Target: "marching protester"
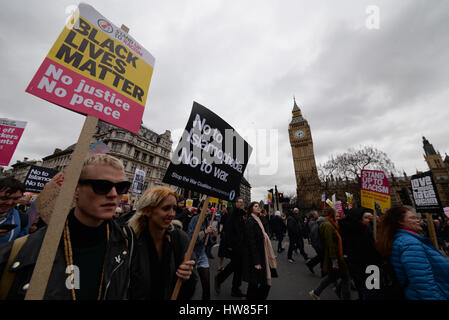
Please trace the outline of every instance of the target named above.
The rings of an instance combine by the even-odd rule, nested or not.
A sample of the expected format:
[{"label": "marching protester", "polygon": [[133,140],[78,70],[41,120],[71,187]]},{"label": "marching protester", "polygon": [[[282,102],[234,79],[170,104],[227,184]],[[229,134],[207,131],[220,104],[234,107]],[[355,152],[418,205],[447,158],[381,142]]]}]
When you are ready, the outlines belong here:
[{"label": "marching protester", "polygon": [[244,240],[245,224],[244,219],[245,211],[243,210],[244,204],[243,198],[237,197],[234,207],[231,210],[224,226],[223,232],[225,235],[224,240],[224,245],[229,253],[231,261],[226,266],[215,278],[214,284],[216,293],[220,293],[220,286],[232,273],[233,275],[231,294],[234,297],[244,297],[247,295],[241,291],[240,287],[242,283],[242,264]]},{"label": "marching protester", "polygon": [[189,237],[183,230],[175,227],[172,223],[177,205],[177,193],[172,189],[160,186],[147,190],[143,195],[138,204],[136,213],[129,222],[136,235],[135,252],[132,267],[130,290],[130,299],[159,300],[169,300],[179,276],[183,281],[177,300],[190,300],[194,294],[197,278],[193,270],[195,262],[193,259],[183,262],[189,243]]},{"label": "marching protester", "polygon": [[190,212],[185,206],[185,199],[181,196],[180,196],[177,203],[175,219],[180,221],[182,223],[183,229],[186,233],[192,216]]},{"label": "marching protester", "polygon": [[26,222],[27,226],[23,226],[24,221],[21,217],[20,212],[14,208],[21,198],[25,190],[25,185],[14,178],[5,178],[0,180],[0,244],[1,244],[13,241],[18,238],[28,234],[29,230],[28,221]]},{"label": "marching protester", "polygon": [[283,218],[282,219],[280,211],[276,211],[275,216],[272,217],[272,230],[278,242],[278,246],[277,251],[279,253],[283,252],[285,250],[283,247],[282,243],[286,229],[286,225]]},{"label": "marching protester", "polygon": [[293,217],[294,217],[297,223],[297,229],[298,231],[296,239],[296,246],[295,250],[299,249],[300,254],[303,256],[304,260],[308,260],[309,259],[304,249],[304,239],[309,237],[308,236],[308,232],[305,226],[304,219],[304,218],[300,213],[298,208],[294,208],[293,213],[294,213]]},{"label": "marching protester", "polygon": [[222,212],[218,228],[219,232],[219,236],[220,242],[219,240],[218,257],[219,257],[217,271],[219,272],[223,270],[223,263],[225,258],[229,258],[230,260],[231,256],[230,252],[226,247],[226,233],[224,228],[227,222],[229,215],[227,208],[225,208]]},{"label": "marching protester", "polygon": [[[128,227],[120,227],[112,218],[120,201],[121,195],[127,193],[131,183],[126,180],[123,164],[117,158],[107,155],[95,155],[85,160],[78,183],[75,190],[75,206],[70,212],[67,219],[43,299],[54,300],[114,300],[127,299],[130,279],[130,269],[131,255],[134,249],[134,232]],[[24,299],[47,227],[42,227],[28,237],[15,258],[10,265],[6,266],[13,243],[4,244],[0,246],[0,273],[7,272],[9,277],[13,279],[10,288],[5,288],[4,284],[0,285],[6,299]],[[67,268],[74,270],[72,285],[67,282]]]},{"label": "marching protester", "polygon": [[404,295],[407,300],[449,300],[449,261],[433,245],[430,239],[424,237],[419,234],[422,230],[419,219],[416,214],[406,207],[391,207],[384,216],[379,226],[376,246],[380,254],[389,257],[397,278],[404,290]]},{"label": "marching protester", "polygon": [[277,277],[277,265],[276,260],[269,236],[267,235],[259,218],[260,214],[259,204],[256,202],[252,202],[247,211],[248,218],[245,227],[245,232],[246,242],[243,266],[244,265],[242,277],[244,281],[248,282],[247,300],[266,300],[268,296],[271,285],[271,277]]},{"label": "marching protester", "polygon": [[215,216],[214,213],[216,209],[213,207],[211,207],[209,213],[206,217],[207,221],[208,221],[208,225],[212,225],[212,234],[207,237],[206,239],[205,248],[206,254],[209,259],[214,259],[214,257],[212,253],[212,247],[216,244],[217,240],[218,231],[219,215],[218,217],[215,213]]},{"label": "marching protester", "polygon": [[366,288],[365,284],[367,275],[366,272],[366,268],[370,265],[380,265],[380,257],[375,248],[374,239],[372,234],[369,229],[369,219],[361,208],[352,208],[347,211],[345,217],[339,221],[339,231],[342,239],[344,256],[347,263],[350,275],[353,280],[360,300],[364,299],[364,295]]},{"label": "marching protester", "polygon": [[323,290],[331,284],[336,282],[340,277],[341,281],[336,291],[341,291],[341,297],[345,300],[350,300],[350,282],[348,269],[343,256],[343,246],[341,237],[339,233],[339,227],[336,218],[336,211],[332,208],[326,208],[324,211],[324,216],[326,221],[322,222],[319,228],[320,235],[323,246],[323,270],[327,275],[320,283],[317,288],[309,292],[309,295],[315,300],[319,300]]},{"label": "marching protester", "polygon": [[270,223],[268,214],[266,210],[264,209],[261,210],[260,220],[261,220],[264,227],[265,232],[269,235],[271,234],[270,227]]},{"label": "marching protester", "polygon": [[[295,261],[292,256],[294,250],[298,247],[299,243],[299,238],[301,235],[299,231],[299,227],[297,222],[293,215],[295,214],[291,211],[287,216],[287,231],[289,239],[289,245],[288,249],[287,258],[290,263],[292,263]],[[303,247],[302,250],[304,250]]]},{"label": "marching protester", "polygon": [[321,265],[321,277],[325,276],[324,275],[322,269],[323,252],[323,248],[319,232],[319,228],[320,224],[326,220],[324,217],[320,216],[318,212],[314,210],[312,213],[312,217],[308,223],[309,227],[309,235],[312,247],[313,247],[317,255],[308,261],[307,260],[306,265],[313,274],[314,272],[314,267],[319,264]]},{"label": "marching protester", "polygon": [[[210,268],[208,258],[206,253],[206,249],[205,242],[206,238],[214,233],[217,235],[218,231],[213,229],[209,224],[209,221],[205,218],[201,226],[194,249],[196,260],[195,267],[198,272],[200,280],[202,287],[202,300],[210,300]],[[196,214],[191,220],[189,224],[188,231],[189,236],[192,237],[194,233],[200,214]],[[203,207],[201,203],[200,208]]]}]

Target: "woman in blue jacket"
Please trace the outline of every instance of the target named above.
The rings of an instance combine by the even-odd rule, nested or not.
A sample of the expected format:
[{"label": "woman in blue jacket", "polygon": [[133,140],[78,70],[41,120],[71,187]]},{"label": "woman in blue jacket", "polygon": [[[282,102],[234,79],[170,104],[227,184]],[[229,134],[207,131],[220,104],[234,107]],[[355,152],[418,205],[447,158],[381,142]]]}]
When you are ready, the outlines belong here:
[{"label": "woman in blue jacket", "polygon": [[411,300],[449,300],[449,260],[436,249],[430,240],[418,234],[422,229],[419,218],[406,207],[392,207],[383,218],[379,229],[378,242],[378,250],[385,255],[390,255],[390,260],[399,281],[405,288],[404,290],[405,298]]}]

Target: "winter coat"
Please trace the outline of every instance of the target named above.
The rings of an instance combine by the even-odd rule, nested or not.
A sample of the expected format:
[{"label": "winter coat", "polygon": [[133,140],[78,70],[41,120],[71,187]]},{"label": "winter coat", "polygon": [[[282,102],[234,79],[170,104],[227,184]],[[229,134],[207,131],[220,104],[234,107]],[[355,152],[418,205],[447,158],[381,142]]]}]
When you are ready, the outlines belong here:
[{"label": "winter coat", "polygon": [[276,235],[282,236],[285,232],[286,231],[286,227],[284,222],[281,216],[279,216],[275,215],[272,219],[271,221],[272,229],[273,233]]},{"label": "winter coat", "polygon": [[296,240],[300,236],[300,232],[298,224],[296,219],[291,215],[290,214],[287,218],[287,230],[289,238],[292,239]]},{"label": "winter coat", "polygon": [[233,208],[228,214],[230,214],[226,220],[223,231],[225,232],[224,244],[226,248],[231,248],[234,254],[238,254],[242,251],[242,247],[244,243],[245,223],[243,218],[245,213],[242,209],[237,208]]},{"label": "winter coat", "polygon": [[311,244],[317,253],[321,251],[322,251],[323,248],[319,232],[319,225],[326,220],[324,217],[320,217],[316,220],[312,219],[312,220],[308,222],[310,232],[309,235],[311,240]]},{"label": "winter coat", "polygon": [[449,260],[442,255],[432,244],[430,240],[412,232],[400,229],[395,235],[395,239],[393,244],[391,258],[390,260],[398,279],[402,285],[408,284],[405,289],[405,298],[411,300],[449,300]]},{"label": "winter coat", "polygon": [[[255,219],[250,215],[245,225],[245,241],[243,257],[243,261],[242,280],[249,283],[258,284],[267,284],[266,273],[266,265],[264,243],[264,237],[263,232]],[[263,267],[258,271],[254,266],[259,264]]]},{"label": "winter coat", "polygon": [[[152,278],[150,271],[149,244],[147,239],[150,237],[148,230],[144,230],[137,239],[135,249],[135,255],[133,259],[132,267],[130,291],[130,299],[142,299],[147,300],[152,296],[150,291]],[[168,229],[166,235],[167,242],[165,244],[163,261],[168,261],[168,265],[164,267],[164,283],[167,284],[164,289],[164,300],[169,300],[178,278],[176,272],[179,266],[184,261],[184,256],[189,244],[189,236],[183,231],[174,227]],[[183,282],[178,296],[178,300],[189,300],[193,296],[197,280],[197,275],[194,269],[189,280]]]},{"label": "winter coat", "polygon": [[342,238],[343,246],[343,253],[347,262],[351,264],[352,266],[365,273],[366,267],[370,265],[380,265],[381,258],[375,248],[374,239],[367,226],[358,221],[351,221],[344,218],[339,223],[339,231]]},{"label": "winter coat", "polygon": [[[2,237],[0,237],[0,244],[11,242],[20,237],[27,235],[29,232],[29,224],[25,227],[21,225],[21,221],[19,213],[19,211],[14,208],[12,208],[6,215],[5,220],[3,220],[2,224],[15,224],[18,226],[17,227],[11,230],[6,236]],[[0,225],[0,230],[1,228],[1,223]]]},{"label": "winter coat", "polygon": [[[135,240],[133,231],[129,227],[120,227],[114,220],[109,220],[110,236],[109,246],[106,252],[105,261],[102,300],[120,300],[128,298],[128,291],[130,280],[130,271],[131,257],[133,254]],[[30,282],[31,278],[39,253],[47,229],[47,225],[32,233],[26,241],[11,265],[10,271],[16,271],[15,277],[7,298],[13,300],[21,300],[25,298],[26,292],[23,287]],[[66,263],[64,251],[63,239],[61,238],[56,254],[52,269],[44,296],[44,300],[72,300],[72,291],[66,287],[66,280],[68,276],[66,273]],[[0,274],[2,273],[8,260],[11,250],[13,242],[0,245]],[[126,228],[126,233],[121,229]],[[13,267],[18,264],[16,268]]]},{"label": "winter coat", "polygon": [[339,254],[338,239],[335,228],[330,222],[326,220],[321,223],[319,227],[320,238],[323,245],[323,266],[322,270],[326,273],[332,272],[332,260],[338,260],[338,264],[339,268],[337,272],[338,275],[348,275],[348,270],[345,261],[340,259]]}]

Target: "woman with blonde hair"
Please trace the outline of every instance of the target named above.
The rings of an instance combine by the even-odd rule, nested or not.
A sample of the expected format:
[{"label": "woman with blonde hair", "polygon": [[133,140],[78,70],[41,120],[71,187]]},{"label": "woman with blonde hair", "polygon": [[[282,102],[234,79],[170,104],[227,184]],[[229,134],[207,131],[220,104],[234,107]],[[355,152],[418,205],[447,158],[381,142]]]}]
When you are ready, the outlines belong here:
[{"label": "woman with blonde hair", "polygon": [[138,204],[136,213],[129,222],[136,235],[137,240],[131,277],[130,294],[131,299],[160,300],[166,300],[170,298],[178,277],[184,281],[178,296],[178,300],[188,300],[193,296],[197,279],[193,272],[194,260],[183,262],[185,253],[189,244],[189,237],[185,232],[173,226],[172,221],[175,217],[178,195],[175,190],[165,187],[154,187],[144,193]]}]

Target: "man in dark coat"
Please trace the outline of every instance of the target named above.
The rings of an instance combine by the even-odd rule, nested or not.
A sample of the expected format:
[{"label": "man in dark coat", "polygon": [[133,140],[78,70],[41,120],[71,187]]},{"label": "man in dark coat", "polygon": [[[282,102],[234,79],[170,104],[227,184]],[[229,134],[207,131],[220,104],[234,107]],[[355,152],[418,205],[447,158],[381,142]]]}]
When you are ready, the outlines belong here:
[{"label": "man in dark coat", "polygon": [[224,239],[226,247],[230,255],[231,262],[220,272],[219,272],[215,278],[215,291],[220,294],[220,285],[234,272],[231,294],[234,297],[242,297],[246,296],[241,290],[240,288],[242,280],[242,251],[244,240],[245,225],[244,220],[245,211],[243,209],[244,203],[242,197],[237,197],[234,208],[229,212],[229,216],[226,221],[223,231],[226,235]]},{"label": "man in dark coat", "polygon": [[185,199],[181,196],[178,200],[175,217],[175,219],[180,221],[182,223],[183,227],[183,231],[187,232],[190,221],[192,217],[192,215],[189,210],[185,207]]},{"label": "man in dark coat", "polygon": [[[320,236],[319,231],[319,225],[326,220],[325,218],[320,216],[317,211],[312,211],[312,215],[311,219],[308,223],[309,227],[309,235],[311,242],[311,244],[315,251],[317,255],[309,260],[306,264],[309,269],[312,273],[315,273],[313,268],[318,264],[322,265],[323,253],[323,247]],[[323,272],[322,270],[321,275],[324,276]]]},{"label": "man in dark coat", "polygon": [[293,218],[294,217],[297,223],[298,232],[297,235],[296,245],[296,249],[299,249],[300,253],[306,261],[307,259],[308,261],[308,257],[304,249],[304,235],[305,231],[304,222],[304,218],[300,213],[298,208],[294,208],[293,212],[294,212]]},{"label": "man in dark coat", "polygon": [[272,226],[272,230],[275,235],[277,240],[278,240],[278,246],[277,250],[279,254],[285,250],[282,246],[282,242],[286,231],[286,226],[283,220],[279,211],[276,211],[276,215],[272,217],[272,222],[271,220]]},{"label": "man in dark coat", "polygon": [[294,260],[292,257],[293,251],[296,249],[297,245],[297,241],[300,233],[299,232],[299,228],[296,220],[293,216],[293,212],[289,212],[287,218],[287,229],[289,240],[288,257],[287,257],[289,262],[293,264]]}]

